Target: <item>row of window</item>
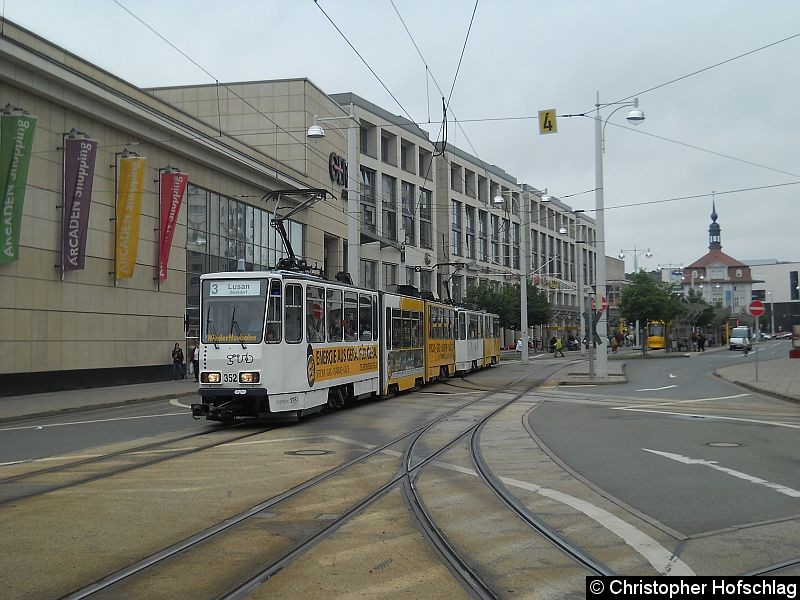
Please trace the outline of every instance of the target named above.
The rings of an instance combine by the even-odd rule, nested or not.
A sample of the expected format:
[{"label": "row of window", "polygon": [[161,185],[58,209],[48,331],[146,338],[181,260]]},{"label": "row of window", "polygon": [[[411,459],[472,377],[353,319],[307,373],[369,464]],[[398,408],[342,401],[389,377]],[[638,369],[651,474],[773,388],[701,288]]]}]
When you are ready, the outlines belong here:
[{"label": "row of window", "polygon": [[[377,296],[373,295],[311,285],[307,285],[304,298],[302,284],[286,284],[281,297],[281,283],[276,280],[271,283],[267,308],[265,341],[275,343],[281,341],[282,337],[288,343],[299,343],[303,341],[303,320],[305,319],[305,341],[311,343],[332,342],[377,341],[378,331],[373,325],[377,320]],[[283,315],[281,309],[282,298],[284,303]]]}]

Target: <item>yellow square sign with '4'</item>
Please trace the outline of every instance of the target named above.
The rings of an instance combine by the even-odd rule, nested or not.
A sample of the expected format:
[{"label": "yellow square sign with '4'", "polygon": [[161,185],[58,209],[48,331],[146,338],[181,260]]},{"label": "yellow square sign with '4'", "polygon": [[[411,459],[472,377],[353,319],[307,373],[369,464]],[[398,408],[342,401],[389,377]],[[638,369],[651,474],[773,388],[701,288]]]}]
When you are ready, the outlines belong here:
[{"label": "yellow square sign with '4'", "polygon": [[546,110],[538,111],[539,129],[540,135],[555,133],[557,133],[556,110],[554,109],[550,109]]}]

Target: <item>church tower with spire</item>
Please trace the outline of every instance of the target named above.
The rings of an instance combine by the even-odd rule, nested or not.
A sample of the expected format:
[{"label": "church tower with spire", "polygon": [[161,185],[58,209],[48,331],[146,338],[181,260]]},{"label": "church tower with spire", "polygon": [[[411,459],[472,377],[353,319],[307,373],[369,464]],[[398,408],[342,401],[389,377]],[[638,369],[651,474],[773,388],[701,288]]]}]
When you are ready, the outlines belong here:
[{"label": "church tower with spire", "polygon": [[708,229],[708,253],[683,269],[682,288],[685,297],[700,296],[709,304],[729,308],[732,314],[744,313],[751,301],[753,280],[749,266],[723,253],[721,242],[721,228],[717,221],[718,217],[714,200],[712,199],[711,223]]},{"label": "church tower with spire", "polygon": [[721,250],[721,229],[717,221],[718,216],[715,209],[715,203],[712,199],[712,211],[711,216],[712,222],[709,227],[709,250],[715,250],[713,249]]}]

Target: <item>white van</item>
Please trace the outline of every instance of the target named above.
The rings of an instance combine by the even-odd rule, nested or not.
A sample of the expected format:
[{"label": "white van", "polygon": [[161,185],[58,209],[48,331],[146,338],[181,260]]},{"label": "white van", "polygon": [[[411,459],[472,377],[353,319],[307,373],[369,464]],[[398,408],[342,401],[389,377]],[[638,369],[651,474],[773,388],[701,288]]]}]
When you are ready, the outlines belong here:
[{"label": "white van", "polygon": [[748,351],[752,348],[750,328],[745,326],[737,326],[731,332],[729,343],[729,351],[738,350],[742,350],[747,346]]}]

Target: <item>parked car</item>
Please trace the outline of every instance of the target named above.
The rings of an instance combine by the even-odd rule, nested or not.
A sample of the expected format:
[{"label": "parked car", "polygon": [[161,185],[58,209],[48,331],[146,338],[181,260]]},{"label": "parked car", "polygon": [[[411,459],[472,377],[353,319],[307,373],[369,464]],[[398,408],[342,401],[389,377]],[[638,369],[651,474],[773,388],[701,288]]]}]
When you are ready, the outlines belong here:
[{"label": "parked car", "polygon": [[773,337],[773,339],[791,339],[792,335],[790,331],[786,331],[784,332],[780,332],[776,333]]},{"label": "parked car", "polygon": [[772,339],[772,336],[770,334],[762,332],[760,332],[759,335],[759,339],[762,340],[768,340]]}]

